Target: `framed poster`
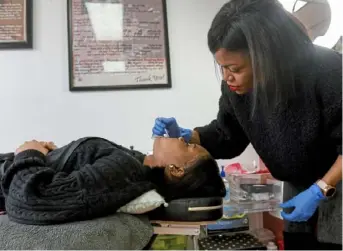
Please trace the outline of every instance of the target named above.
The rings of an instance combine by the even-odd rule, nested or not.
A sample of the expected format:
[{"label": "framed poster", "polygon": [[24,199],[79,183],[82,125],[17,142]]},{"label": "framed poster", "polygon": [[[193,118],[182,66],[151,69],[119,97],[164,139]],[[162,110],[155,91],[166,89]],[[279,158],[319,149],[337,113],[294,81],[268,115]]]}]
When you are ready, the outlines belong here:
[{"label": "framed poster", "polygon": [[32,0],[0,0],[0,49],[28,49],[32,48],[32,30],[33,4]]},{"label": "framed poster", "polygon": [[155,88],[170,88],[171,84],[166,6],[165,0],[108,0],[104,1],[92,0],[68,0],[68,28],[69,50],[69,86],[71,91],[108,90]]}]

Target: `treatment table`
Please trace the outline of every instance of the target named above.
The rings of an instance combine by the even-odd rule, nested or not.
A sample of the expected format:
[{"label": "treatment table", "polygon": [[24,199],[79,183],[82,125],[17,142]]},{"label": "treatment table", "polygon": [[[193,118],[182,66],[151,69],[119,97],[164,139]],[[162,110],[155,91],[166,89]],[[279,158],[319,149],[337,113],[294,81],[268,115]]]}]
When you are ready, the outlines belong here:
[{"label": "treatment table", "polygon": [[39,226],[35,225],[23,225],[9,221],[8,215],[0,215],[0,247],[4,250],[27,250],[31,249],[48,250],[78,250],[82,249],[105,250],[134,250],[145,249],[151,242],[154,235],[163,234],[170,234],[187,235],[192,237],[194,248],[198,249],[198,239],[201,227],[222,217],[222,198],[191,198],[189,199],[181,199],[169,202],[167,207],[162,206],[144,215],[131,215],[122,213],[118,213],[105,217],[86,221],[74,222],[64,224]]}]

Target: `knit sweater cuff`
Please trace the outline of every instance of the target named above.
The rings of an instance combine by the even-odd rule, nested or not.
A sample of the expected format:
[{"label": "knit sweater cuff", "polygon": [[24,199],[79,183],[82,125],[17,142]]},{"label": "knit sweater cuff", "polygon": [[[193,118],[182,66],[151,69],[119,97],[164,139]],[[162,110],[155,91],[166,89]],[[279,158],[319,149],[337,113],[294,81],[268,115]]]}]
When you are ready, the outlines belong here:
[{"label": "knit sweater cuff", "polygon": [[42,153],[41,152],[36,150],[30,149],[31,150],[26,150],[17,154],[14,159],[14,161],[18,161],[23,160],[30,158],[37,158],[45,162],[46,158],[46,156]]}]

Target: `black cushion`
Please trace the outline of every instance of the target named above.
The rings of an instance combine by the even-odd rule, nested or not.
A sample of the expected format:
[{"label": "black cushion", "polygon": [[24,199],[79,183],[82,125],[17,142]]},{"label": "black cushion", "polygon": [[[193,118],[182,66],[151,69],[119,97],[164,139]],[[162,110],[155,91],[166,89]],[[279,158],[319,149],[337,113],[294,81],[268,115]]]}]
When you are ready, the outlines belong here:
[{"label": "black cushion", "polygon": [[185,198],[175,200],[168,202],[168,207],[162,206],[150,212],[149,213],[150,220],[173,221],[197,222],[200,221],[213,221],[217,220],[221,218],[223,214],[223,202],[221,197],[212,197],[208,198]]}]

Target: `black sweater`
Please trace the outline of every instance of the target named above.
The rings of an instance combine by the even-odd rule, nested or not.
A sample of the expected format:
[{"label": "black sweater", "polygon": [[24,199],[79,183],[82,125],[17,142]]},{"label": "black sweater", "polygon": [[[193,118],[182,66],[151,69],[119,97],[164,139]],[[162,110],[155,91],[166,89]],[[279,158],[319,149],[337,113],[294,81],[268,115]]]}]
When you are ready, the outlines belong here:
[{"label": "black sweater", "polygon": [[[146,192],[156,187],[150,180],[151,168],[143,166],[144,155],[138,152],[129,150],[106,140],[98,138],[83,138],[51,152],[46,156],[36,150],[28,150],[20,153],[11,159],[12,154],[6,155],[9,160],[2,165],[2,191],[5,197],[7,214],[11,220],[25,224],[50,224],[89,219],[114,213],[122,206]],[[1,188],[0,190],[0,202],[1,200]]]},{"label": "black sweater", "polygon": [[253,117],[251,117],[252,103],[251,94],[238,95],[230,91],[226,83],[222,83],[222,94],[219,101],[219,111],[216,119],[206,126],[194,129],[199,132],[201,143],[216,159],[226,159],[235,157],[241,154],[247,146],[251,143],[274,177],[281,180],[303,185],[309,185],[325,174],[342,152],[342,56],[332,50],[316,47],[316,52],[312,63],[305,69],[301,70],[296,79],[305,89],[305,93],[289,101],[287,105],[278,105],[273,111],[265,112],[257,106]]}]

